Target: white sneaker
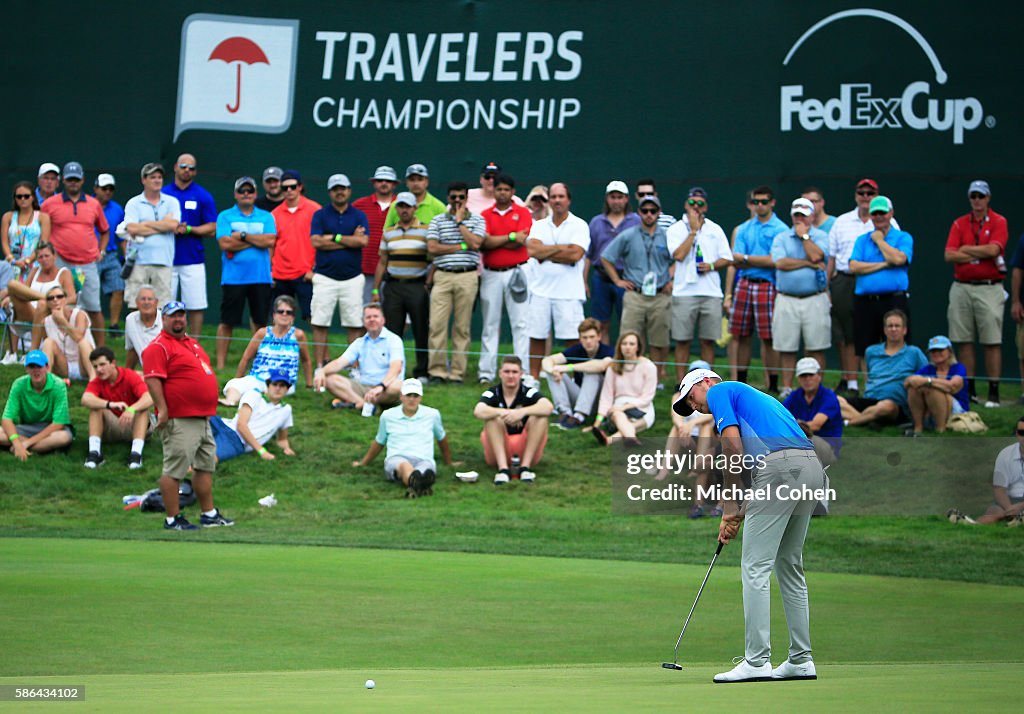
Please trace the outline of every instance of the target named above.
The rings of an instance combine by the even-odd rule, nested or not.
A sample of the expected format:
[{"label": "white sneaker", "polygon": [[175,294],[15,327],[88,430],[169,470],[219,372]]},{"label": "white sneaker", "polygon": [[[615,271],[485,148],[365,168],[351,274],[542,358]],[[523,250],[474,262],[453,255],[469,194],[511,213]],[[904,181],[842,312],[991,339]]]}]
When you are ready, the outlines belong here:
[{"label": "white sneaker", "polygon": [[3,366],[8,366],[16,364],[19,362],[19,358],[15,353],[8,351],[0,362]]},{"label": "white sneaker", "polygon": [[772,680],[813,680],[817,678],[815,666],[813,661],[809,661],[797,664],[790,662],[788,659],[772,670],[771,674]]},{"label": "white sneaker", "polygon": [[509,474],[503,471],[498,471],[494,477],[494,485],[504,485],[509,483],[510,479]]},{"label": "white sneaker", "polygon": [[1002,405],[998,402],[994,401],[986,401],[983,406],[986,408],[997,408],[1001,406]]},{"label": "white sneaker", "polygon": [[779,399],[784,402],[790,395],[793,391],[793,387],[783,387],[779,393]]},{"label": "white sneaker", "polygon": [[527,468],[520,469],[520,481],[526,483],[533,483],[536,478],[536,474],[531,469]]},{"label": "white sneaker", "polygon": [[752,682],[771,681],[773,677],[773,671],[770,662],[766,662],[760,666],[755,666],[748,663],[743,657],[734,659],[734,662],[739,662],[733,669],[728,672],[716,674],[713,679],[714,683],[731,683]]}]

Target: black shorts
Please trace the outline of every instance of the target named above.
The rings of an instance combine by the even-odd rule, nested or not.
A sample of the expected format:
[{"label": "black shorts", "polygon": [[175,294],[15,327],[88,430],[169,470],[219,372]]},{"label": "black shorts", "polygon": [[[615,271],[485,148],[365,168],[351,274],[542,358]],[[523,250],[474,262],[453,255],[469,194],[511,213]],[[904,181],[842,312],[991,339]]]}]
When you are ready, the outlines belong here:
[{"label": "black shorts", "polygon": [[223,285],[220,318],[220,323],[232,326],[246,326],[243,322],[243,313],[246,302],[248,302],[250,318],[257,327],[265,327],[268,323],[268,319],[271,307],[271,298],[272,286],[268,284],[244,284],[242,285]]}]

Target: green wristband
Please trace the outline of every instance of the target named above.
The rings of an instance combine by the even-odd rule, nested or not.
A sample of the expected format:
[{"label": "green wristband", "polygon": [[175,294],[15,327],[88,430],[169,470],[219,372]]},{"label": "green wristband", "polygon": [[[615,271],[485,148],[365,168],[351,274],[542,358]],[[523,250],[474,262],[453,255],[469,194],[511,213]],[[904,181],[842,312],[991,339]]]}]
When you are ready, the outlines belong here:
[{"label": "green wristband", "polygon": [[258,450],[257,454],[262,455],[266,453],[267,451],[266,447],[262,447]]},{"label": "green wristband", "polygon": [[464,250],[464,251],[468,249],[468,244],[464,241],[463,240],[460,244],[461,249]]},{"label": "green wristband", "polygon": [[133,415],[137,413],[135,408],[129,405],[130,406],[126,406],[125,410]]},{"label": "green wristband", "polygon": [[21,434],[15,433],[8,437],[9,439],[12,443],[16,440],[22,437],[19,435]]}]

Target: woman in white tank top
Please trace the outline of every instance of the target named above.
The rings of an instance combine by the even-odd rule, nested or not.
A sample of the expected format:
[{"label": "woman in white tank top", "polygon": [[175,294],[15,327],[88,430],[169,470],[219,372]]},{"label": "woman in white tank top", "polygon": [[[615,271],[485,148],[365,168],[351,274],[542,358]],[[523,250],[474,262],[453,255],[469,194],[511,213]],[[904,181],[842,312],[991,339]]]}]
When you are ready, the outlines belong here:
[{"label": "woman in white tank top", "polygon": [[50,288],[46,294],[46,301],[51,310],[44,320],[45,337],[40,347],[50,360],[51,370],[57,376],[77,380],[91,380],[95,374],[89,356],[96,344],[91,333],[91,322],[87,313],[80,308],[67,305],[66,294],[60,284]]},{"label": "woman in white tank top", "polygon": [[15,320],[24,323],[31,323],[33,335],[32,343],[34,347],[41,343],[43,331],[43,321],[48,313],[44,299],[46,291],[55,286],[59,286],[64,289],[69,305],[78,302],[72,273],[66,268],[56,266],[56,255],[51,243],[41,243],[36,248],[36,258],[38,265],[29,275],[26,282],[12,281],[8,284],[10,304],[13,308]]}]

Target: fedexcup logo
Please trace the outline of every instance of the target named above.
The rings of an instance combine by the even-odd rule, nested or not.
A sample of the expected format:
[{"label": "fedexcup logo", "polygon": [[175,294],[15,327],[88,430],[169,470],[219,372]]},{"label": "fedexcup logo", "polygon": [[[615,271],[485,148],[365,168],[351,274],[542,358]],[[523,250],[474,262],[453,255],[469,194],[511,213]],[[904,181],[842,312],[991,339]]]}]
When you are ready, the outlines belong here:
[{"label": "fedexcup logo", "polygon": [[[976,97],[954,98],[932,97],[932,84],[927,81],[913,81],[896,97],[877,96],[870,82],[840,84],[839,96],[825,100],[804,97],[804,85],[783,85],[780,94],[780,129],[785,132],[793,130],[794,120],[803,130],[814,131],[824,128],[831,130],[857,130],[907,127],[916,130],[952,131],[953,144],[963,144],[965,132],[978,128],[984,120],[988,127],[995,126],[995,118],[984,116],[982,103]],[[904,31],[923,51],[935,72],[936,89],[947,82],[948,77],[933,49],[921,33],[900,17],[875,9],[852,9],[830,15],[809,28],[791,47],[783,62],[786,66],[804,42],[821,29],[837,21],[852,17],[871,17],[891,23]]]},{"label": "fedexcup logo", "polygon": [[182,33],[175,141],[183,130],[199,128],[270,133],[281,133],[291,125],[299,24],[298,20],[289,20],[201,14],[188,16],[183,24]]}]

